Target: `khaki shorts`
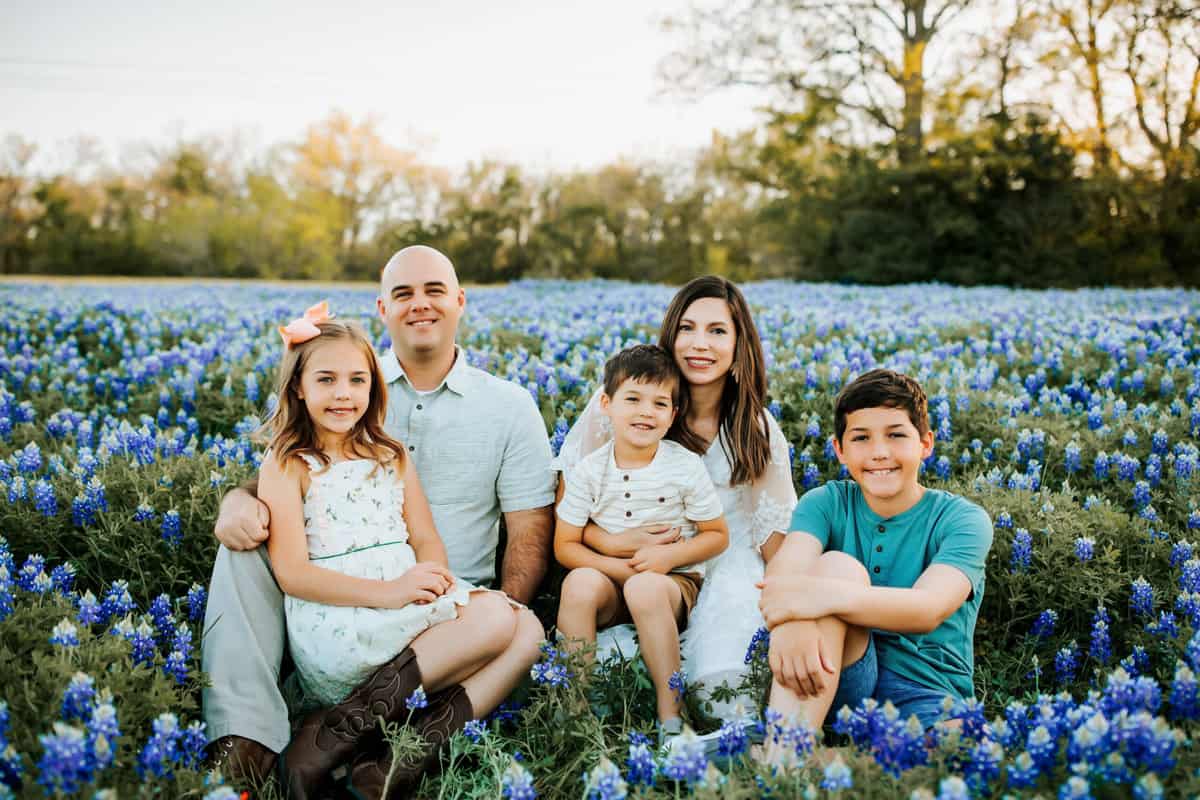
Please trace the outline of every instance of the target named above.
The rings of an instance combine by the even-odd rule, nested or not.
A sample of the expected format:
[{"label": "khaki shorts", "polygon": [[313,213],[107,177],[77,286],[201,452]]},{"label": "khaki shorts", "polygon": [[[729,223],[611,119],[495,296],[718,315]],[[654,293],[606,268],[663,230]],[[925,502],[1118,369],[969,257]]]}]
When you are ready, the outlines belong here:
[{"label": "khaki shorts", "polygon": [[[680,631],[686,628],[688,619],[695,606],[704,579],[697,573],[684,573],[672,572],[665,575],[678,586],[682,599],[682,605],[680,613],[676,620]],[[600,627],[606,627],[633,622],[620,592],[618,592],[618,601],[619,607],[611,620],[602,623]]]}]

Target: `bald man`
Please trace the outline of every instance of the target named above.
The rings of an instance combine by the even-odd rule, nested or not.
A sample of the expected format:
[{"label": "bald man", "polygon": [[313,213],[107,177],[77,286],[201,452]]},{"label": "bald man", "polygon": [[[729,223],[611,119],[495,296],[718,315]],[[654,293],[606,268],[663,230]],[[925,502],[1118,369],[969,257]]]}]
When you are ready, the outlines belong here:
[{"label": "bald man", "polygon": [[[527,390],[468,365],[454,338],[467,301],[450,259],[432,247],[412,246],[395,253],[382,270],[377,310],[392,339],[392,347],[379,357],[389,396],[385,430],[407,446],[428,499],[454,575],[477,585],[489,585],[494,581],[499,517],[503,513],[507,536],[499,588],[523,604],[531,601],[548,565],[552,537],[554,486],[549,443],[540,414]],[[287,707],[277,685],[285,641],[283,596],[270,571],[265,546],[269,516],[265,505],[241,488],[224,497],[214,533],[221,543],[210,586],[201,660],[212,684],[204,693],[204,713],[216,756],[234,774],[265,774],[289,739]],[[544,631],[531,612],[522,611],[511,648],[480,673],[479,687],[466,684],[475,716],[482,716],[501,702],[536,660]]]}]

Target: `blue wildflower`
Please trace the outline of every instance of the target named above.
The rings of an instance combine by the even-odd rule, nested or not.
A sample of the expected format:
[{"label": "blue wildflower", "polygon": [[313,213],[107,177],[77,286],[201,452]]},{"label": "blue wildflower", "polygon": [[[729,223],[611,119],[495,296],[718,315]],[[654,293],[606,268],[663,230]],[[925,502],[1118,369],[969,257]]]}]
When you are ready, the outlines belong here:
[{"label": "blue wildflower", "polygon": [[69,722],[75,719],[83,720],[90,716],[92,701],[95,696],[94,680],[85,672],[76,672],[66,687],[61,705],[61,716],[64,721]]},{"label": "blue wildflower", "polygon": [[73,648],[79,646],[79,640],[76,626],[68,619],[63,618],[53,629],[49,641],[51,644],[64,648]]},{"label": "blue wildflower", "polygon": [[627,776],[628,781],[631,786],[643,785],[648,787],[653,786],[657,770],[653,757],[650,752],[645,736],[636,732],[630,732],[630,740],[626,762]]},{"label": "blue wildflower", "polygon": [[1089,656],[1104,666],[1112,658],[1112,645],[1108,625],[1103,619],[1094,619],[1090,633]]},{"label": "blue wildflower", "polygon": [[1186,664],[1178,663],[1176,669],[1167,702],[1170,708],[1170,718],[1174,720],[1194,720],[1200,718],[1200,697],[1194,672]]},{"label": "blue wildflower", "polygon": [[152,506],[145,503],[140,503],[135,510],[133,518],[135,522],[152,521],[155,517],[155,512]]},{"label": "blue wildflower", "polygon": [[1076,643],[1072,640],[1069,645],[1059,650],[1055,657],[1055,667],[1056,677],[1060,684],[1065,684],[1074,680],[1080,663],[1080,652]]},{"label": "blue wildflower", "polygon": [[984,738],[975,745],[964,768],[965,774],[969,785],[976,788],[982,788],[988,786],[1000,773],[1000,766],[1004,756],[1003,748],[994,741]]},{"label": "blue wildflower", "polygon": [[53,485],[48,481],[44,479],[35,482],[33,492],[35,508],[39,513],[46,517],[53,517],[57,515],[58,511],[57,499]]},{"label": "blue wildflower", "polygon": [[532,777],[528,771],[514,758],[503,774],[501,782],[501,796],[510,800],[536,800],[538,795],[534,786]]},{"label": "blue wildflower", "polygon": [[1010,572],[1014,574],[1026,572],[1030,568],[1032,552],[1032,538],[1028,530],[1019,527],[1014,534],[1010,562]]},{"label": "blue wildflower", "polygon": [[853,783],[851,771],[839,754],[823,770],[820,786],[830,792],[836,792],[853,787]]},{"label": "blue wildflower", "polygon": [[143,664],[152,665],[155,657],[155,644],[153,636],[153,629],[146,623],[142,621],[134,630],[129,640],[132,646],[131,657],[135,665]]},{"label": "blue wildflower", "polygon": [[1014,788],[1030,788],[1035,785],[1040,774],[1041,770],[1028,751],[1023,751],[1010,763],[1006,767],[1006,771],[1009,785]]},{"label": "blue wildflower", "polygon": [[1193,558],[1194,547],[1192,543],[1187,541],[1174,543],[1169,559],[1169,563],[1171,567],[1175,568],[1185,563]]},{"label": "blue wildflower", "polygon": [[1054,610],[1046,609],[1036,618],[1031,630],[1031,634],[1038,638],[1045,639],[1051,637],[1055,631],[1058,618],[1058,614]]},{"label": "blue wildflower", "polygon": [[681,702],[686,691],[687,674],[681,669],[672,673],[668,681],[668,687],[674,695],[677,702]]},{"label": "blue wildflower", "polygon": [[405,705],[410,713],[416,710],[428,707],[428,700],[424,688],[419,685],[405,701]]},{"label": "blue wildflower", "polygon": [[462,732],[465,737],[474,743],[480,742],[486,735],[487,731],[486,724],[478,719],[474,719],[467,722],[464,727]]},{"label": "blue wildflower", "polygon": [[74,566],[68,562],[56,566],[50,573],[50,578],[53,589],[61,594],[65,597],[69,597],[72,592],[76,571]]},{"label": "blue wildflower", "polygon": [[1200,559],[1192,558],[1184,562],[1178,582],[1179,590],[1185,592],[1200,592]]},{"label": "blue wildflower", "polygon": [[1174,613],[1167,611],[1161,611],[1157,620],[1147,624],[1145,628],[1146,631],[1162,638],[1171,639],[1177,638],[1179,634],[1179,628]]},{"label": "blue wildflower", "polygon": [[177,547],[182,541],[181,522],[179,514],[176,510],[171,509],[164,514],[161,526],[161,538],[171,547]]},{"label": "blue wildflower", "polygon": [[39,777],[37,782],[45,788],[47,794],[74,795],[93,779],[93,767],[87,751],[84,730],[60,722],[54,722],[53,734],[44,734],[38,737],[43,749],[43,755],[38,764]]},{"label": "blue wildflower", "polygon": [[164,674],[174,679],[177,685],[183,685],[187,682],[188,670],[186,662],[186,656],[178,650],[175,650],[170,652],[164,662],[162,669]]},{"label": "blue wildflower", "polygon": [[1074,543],[1074,552],[1075,556],[1081,563],[1085,563],[1091,560],[1094,555],[1095,540],[1090,537],[1077,537]]},{"label": "blue wildflower", "polygon": [[628,787],[619,770],[607,757],[602,757],[599,763],[592,771],[584,774],[585,790],[587,800],[624,800],[628,794]]},{"label": "blue wildflower", "polygon": [[115,758],[115,746],[120,734],[116,710],[110,693],[106,691],[100,693],[87,724],[88,749],[98,770],[102,770],[110,766]]},{"label": "blue wildflower", "polygon": [[668,779],[692,785],[703,782],[709,766],[704,745],[688,727],[683,732],[672,740],[669,752],[662,766],[662,774]]},{"label": "blue wildflower", "polygon": [[1147,616],[1151,614],[1153,610],[1153,594],[1151,585],[1141,576],[1132,583],[1131,591],[1130,606],[1133,613],[1143,616]]},{"label": "blue wildflower", "polygon": [[204,617],[207,598],[207,593],[205,588],[199,584],[193,583],[188,592],[186,597],[188,609],[188,619],[192,622],[202,622]]},{"label": "blue wildflower", "polygon": [[102,623],[106,621],[106,616],[103,611],[102,607],[90,590],[88,590],[77,600],[78,610],[77,621],[83,625],[89,625],[97,623]]},{"label": "blue wildflower", "polygon": [[1161,800],[1164,796],[1164,788],[1160,779],[1153,773],[1149,773],[1140,777],[1134,786],[1133,797],[1137,800]]},{"label": "blue wildflower", "polygon": [[1065,783],[1061,785],[1057,796],[1059,800],[1092,800],[1093,796],[1090,790],[1090,785],[1086,779],[1076,775],[1068,779]]},{"label": "blue wildflower", "polygon": [[968,786],[964,780],[957,776],[950,776],[939,781],[939,792],[935,800],[970,800],[970,794]]},{"label": "blue wildflower", "polygon": [[16,583],[23,590],[33,593],[45,593],[40,587],[45,584],[48,589],[49,584],[44,573],[45,559],[39,553],[28,556],[17,575]]}]

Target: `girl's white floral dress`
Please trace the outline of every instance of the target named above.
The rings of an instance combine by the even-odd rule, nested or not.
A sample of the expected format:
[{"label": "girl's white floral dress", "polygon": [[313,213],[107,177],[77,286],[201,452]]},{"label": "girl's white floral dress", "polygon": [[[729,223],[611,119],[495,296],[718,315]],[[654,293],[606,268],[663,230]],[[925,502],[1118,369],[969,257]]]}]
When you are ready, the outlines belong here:
[{"label": "girl's white floral dress", "polygon": [[[309,559],[318,566],[361,578],[385,580],[398,578],[417,562],[402,515],[404,498],[403,483],[392,468],[368,459],[340,461],[323,470],[317,458],[305,457],[311,480],[303,505]],[[329,706],[342,700],[377,667],[395,657],[418,635],[436,623],[456,619],[458,606],[465,605],[475,587],[458,580],[451,589],[432,603],[424,605],[413,603],[398,609],[325,605],[288,596],[284,599],[288,640],[306,702]]]}]

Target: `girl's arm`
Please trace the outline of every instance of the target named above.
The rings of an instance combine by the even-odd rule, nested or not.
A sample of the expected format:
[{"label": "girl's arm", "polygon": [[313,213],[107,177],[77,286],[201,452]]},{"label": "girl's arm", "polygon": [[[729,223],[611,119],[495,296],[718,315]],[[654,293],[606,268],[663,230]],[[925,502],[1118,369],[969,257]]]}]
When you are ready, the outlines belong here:
[{"label": "girl's arm", "polygon": [[403,516],[408,531],[409,541],[415,553],[418,562],[429,562],[437,564],[445,568],[449,577],[448,556],[433,519],[431,509],[421,486],[412,458],[405,458],[402,477],[404,488]]},{"label": "girl's arm", "polygon": [[271,511],[267,545],[273,574],[280,587],[286,594],[300,599],[332,605],[389,608],[403,607],[414,599],[411,587],[397,581],[382,581],[355,577],[317,566],[309,560],[303,516],[302,483],[306,468],[299,459],[291,458],[286,466],[269,456],[262,464],[259,482],[259,497]]},{"label": "girl's arm", "polygon": [[696,522],[697,532],[693,537],[682,539],[670,545],[650,545],[638,551],[630,561],[630,565],[638,572],[650,571],[664,573],[684,565],[699,564],[723,552],[728,545],[729,536],[727,524],[723,515],[712,520]]}]

